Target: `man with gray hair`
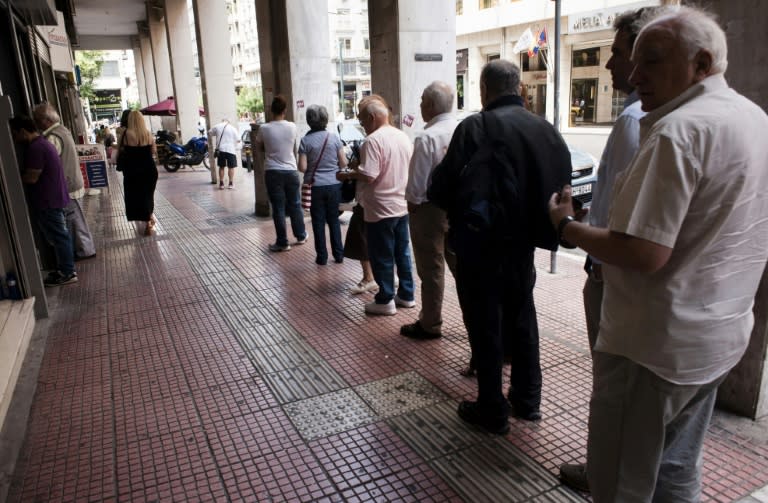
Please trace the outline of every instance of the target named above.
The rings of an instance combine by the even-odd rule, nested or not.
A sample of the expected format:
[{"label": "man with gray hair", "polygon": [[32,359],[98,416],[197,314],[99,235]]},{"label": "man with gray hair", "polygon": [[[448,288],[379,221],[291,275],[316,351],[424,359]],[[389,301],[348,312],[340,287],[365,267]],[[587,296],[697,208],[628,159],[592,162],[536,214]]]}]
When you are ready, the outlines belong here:
[{"label": "man with gray hair", "polygon": [[75,260],[80,260],[94,257],[96,253],[94,242],[79,201],[85,194],[83,177],[73,137],[70,131],[61,124],[59,115],[55,108],[47,103],[41,103],[33,109],[33,119],[45,138],[53,144],[62,161],[63,168],[70,200],[64,211],[68,229],[72,237]]},{"label": "man with gray hair", "polygon": [[423,132],[415,138],[405,195],[408,205],[410,234],[417,272],[421,280],[421,309],[417,322],[401,326],[400,334],[413,339],[433,339],[441,336],[445,265],[453,272],[455,265],[455,256],[447,245],[448,220],[445,211],[429,201],[426,194],[431,173],[444,156],[458,122],[450,114],[453,107],[454,91],[446,82],[434,81],[422,92],[420,107],[422,117],[426,124]]},{"label": "man with gray hair", "polygon": [[[535,246],[557,249],[557,238],[548,221],[547,202],[552,187],[561,187],[570,181],[571,165],[568,148],[559,134],[547,121],[527,111],[521,95],[520,68],[507,60],[494,60],[483,67],[480,79],[480,90],[483,112],[465,118],[456,128],[444,159],[434,170],[427,198],[448,212],[450,243],[456,254],[456,285],[477,374],[478,394],[476,401],[464,401],[459,405],[458,414],[465,421],[495,434],[504,434],[509,430],[508,413],[525,420],[540,420],[541,380],[538,331],[533,296],[535,273],[533,262]],[[502,366],[505,352],[512,356],[511,383],[507,401],[502,390]]]},{"label": "man with gray hair", "polygon": [[593,389],[590,404],[586,470],[594,502],[633,501],[695,502],[700,500],[702,448],[718,387],[746,351],[754,321],[753,302],[768,256],[768,172],[765,168],[768,146],[759,136],[768,129],[768,116],[756,105],[728,87],[723,75],[727,65],[726,35],[714,19],[702,10],[685,7],[651,20],[639,33],[631,58],[636,65],[629,81],[635,86],[647,115],[641,119],[641,148],[613,191],[608,228],[596,228],[573,220],[570,186],[550,199],[550,219],[562,239],[579,246],[603,262],[604,291],[600,327],[593,354]]}]

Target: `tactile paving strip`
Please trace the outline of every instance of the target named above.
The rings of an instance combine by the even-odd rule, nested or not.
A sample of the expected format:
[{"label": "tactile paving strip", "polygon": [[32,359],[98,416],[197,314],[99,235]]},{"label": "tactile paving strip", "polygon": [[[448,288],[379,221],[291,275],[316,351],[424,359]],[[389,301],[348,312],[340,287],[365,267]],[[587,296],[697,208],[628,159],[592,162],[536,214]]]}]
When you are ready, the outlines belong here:
[{"label": "tactile paving strip", "polygon": [[386,417],[403,414],[444,400],[448,397],[431,383],[415,372],[405,373],[358,386],[353,389],[366,401],[379,416]]},{"label": "tactile paving strip", "polygon": [[468,426],[459,419],[456,413],[457,403],[450,401],[445,401],[388,419],[387,422],[397,434],[425,459],[429,460],[455,452],[489,440],[489,436],[474,428]]},{"label": "tactile paving strip", "polygon": [[526,501],[556,488],[559,484],[556,478],[531,460],[523,453],[503,439],[497,439],[491,442],[481,443],[436,459],[430,463],[437,473],[458,493],[467,501],[498,501],[501,494],[506,501]]},{"label": "tactile paving strip", "polygon": [[313,364],[264,375],[263,379],[267,382],[280,403],[284,404],[324,394],[348,387],[341,377],[325,362],[321,361]]},{"label": "tactile paving strip", "polygon": [[284,409],[305,439],[310,440],[352,429],[375,421],[379,419],[371,408],[358,396],[350,388],[340,391],[286,404]]},{"label": "tactile paving strip", "polygon": [[249,357],[258,371],[262,373],[272,373],[299,367],[310,366],[323,362],[322,358],[313,348],[303,341],[298,341],[287,344],[259,347],[255,347],[246,351]]}]

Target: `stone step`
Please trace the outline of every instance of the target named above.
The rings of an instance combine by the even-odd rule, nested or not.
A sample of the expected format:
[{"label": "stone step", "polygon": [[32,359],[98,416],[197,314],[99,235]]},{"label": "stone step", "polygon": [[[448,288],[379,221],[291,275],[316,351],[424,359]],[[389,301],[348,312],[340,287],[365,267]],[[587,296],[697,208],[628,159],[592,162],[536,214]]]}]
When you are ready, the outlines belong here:
[{"label": "stone step", "polygon": [[34,309],[35,298],[30,298],[19,301],[4,300],[0,302],[0,427],[2,427],[11,401],[18,376],[28,348],[35,324]]}]

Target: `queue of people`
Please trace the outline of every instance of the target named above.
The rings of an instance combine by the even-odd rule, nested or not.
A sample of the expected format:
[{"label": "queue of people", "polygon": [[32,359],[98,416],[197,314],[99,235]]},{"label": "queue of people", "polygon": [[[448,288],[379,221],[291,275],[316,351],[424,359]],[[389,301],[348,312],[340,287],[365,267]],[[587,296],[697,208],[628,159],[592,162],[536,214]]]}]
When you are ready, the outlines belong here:
[{"label": "queue of people", "polygon": [[[639,9],[617,17],[608,68],[615,88],[628,95],[601,158],[593,205],[589,214],[574,207],[570,187],[571,163],[567,145],[551,124],[526,110],[519,66],[500,58],[485,65],[479,79],[483,110],[459,123],[451,115],[455,95],[451,85],[436,80],[422,91],[420,108],[425,127],[413,142],[392,124],[392,112],[382,96],[366,96],[358,105],[358,118],[367,135],[358,158],[348,159],[338,135],[327,130],[328,110],[312,104],[305,113],[311,130],[300,139],[295,124],[286,120],[287,100],[278,94],[271,103],[272,120],[259,128],[255,148],[264,154],[266,189],[272,205],[276,239],[267,250],[280,253],[308,241],[300,197],[302,182],[311,187],[310,210],[317,265],[352,259],[361,261],[362,278],[349,292],[376,294],[363,308],[367,315],[382,316],[417,307],[411,248],[421,284],[421,308],[414,321],[400,327],[400,335],[417,341],[441,338],[445,265],[454,276],[477,381],[477,399],[460,402],[457,413],[462,420],[492,434],[508,434],[510,415],[529,422],[541,420],[542,380],[534,293],[534,248],[580,247],[588,253],[583,295],[594,383],[590,401],[586,463],[561,466],[562,482],[592,495],[594,502],[635,501],[696,502],[701,496],[702,443],[713,411],[717,388],[745,352],[753,324],[752,304],[768,258],[768,197],[761,190],[768,182],[768,145],[751,134],[768,129],[768,115],[726,84],[727,45],[724,31],[706,11],[691,7]],[[41,232],[56,251],[57,269],[45,284],[75,283],[73,235],[78,235],[84,253],[89,253],[81,211],[66,212],[79,190],[66,184],[67,146],[49,108],[42,107],[33,120],[16,117],[10,124],[16,140],[28,147],[23,175]],[[126,114],[124,129],[118,136],[119,168],[123,173],[127,219],[145,222],[148,235],[154,230],[153,197],[158,174],[151,155],[155,144],[139,111]],[[338,218],[342,182],[353,180],[357,186],[357,201],[344,243]],[[511,361],[509,388],[504,393],[502,373],[505,360]],[[229,156],[219,159],[221,187]],[[285,218],[290,218],[294,242],[289,242]],[[223,136],[227,122],[215,128]]]},{"label": "queue of people", "polygon": [[[454,274],[478,380],[477,399],[459,404],[459,418],[492,434],[507,434],[509,414],[528,421],[540,420],[541,383],[538,332],[532,294],[536,278],[532,260],[534,247],[579,246],[588,253],[584,299],[593,364],[593,391],[590,399],[586,464],[561,466],[562,482],[592,494],[595,502],[634,501],[696,502],[701,498],[702,443],[712,414],[717,388],[745,352],[753,324],[752,304],[768,257],[768,198],[760,190],[768,181],[768,147],[751,133],[767,130],[768,117],[758,106],[729,88],[723,76],[728,61],[725,32],[705,10],[691,7],[641,9],[615,18],[616,34],[607,66],[615,88],[629,95],[602,156],[591,221],[571,203],[569,152],[557,130],[523,109],[519,67],[500,59],[485,65],[479,81],[484,110],[456,126],[441,116],[441,83],[435,83],[422,93],[422,114],[427,126],[412,147],[389,125],[387,106],[379,96],[361,100],[358,117],[368,136],[359,161],[337,175],[340,180],[356,179],[362,232],[349,226],[348,239],[364,236],[371,270],[352,292],[376,291],[374,301],[364,306],[367,314],[389,315],[414,305],[408,226],[422,286],[422,310],[417,321],[401,328],[401,333],[416,340],[440,337],[440,296],[445,262]],[[502,394],[502,366],[507,355],[512,361],[509,390]],[[483,197],[463,197],[471,184]],[[494,180],[466,179],[470,171]],[[502,168],[483,171],[493,160]]]}]

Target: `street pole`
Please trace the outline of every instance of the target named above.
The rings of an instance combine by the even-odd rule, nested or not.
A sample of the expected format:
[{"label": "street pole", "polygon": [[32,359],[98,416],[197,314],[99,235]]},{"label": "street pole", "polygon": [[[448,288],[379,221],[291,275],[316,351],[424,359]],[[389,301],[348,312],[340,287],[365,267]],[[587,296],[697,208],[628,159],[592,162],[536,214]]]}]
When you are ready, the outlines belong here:
[{"label": "street pole", "polygon": [[339,39],[339,68],[340,90],[339,94],[340,98],[340,109],[342,114],[346,118],[344,111],[344,82],[343,75],[344,71],[343,62],[343,48],[342,41],[343,40]]},{"label": "street pole", "polygon": [[[554,119],[553,124],[555,129],[560,132],[560,55],[561,27],[560,23],[561,11],[561,0],[553,0],[555,3],[555,10],[554,23],[555,29],[554,70],[553,81],[555,93],[554,96]],[[553,251],[550,255],[550,273],[555,275],[557,268],[557,253]]]}]

